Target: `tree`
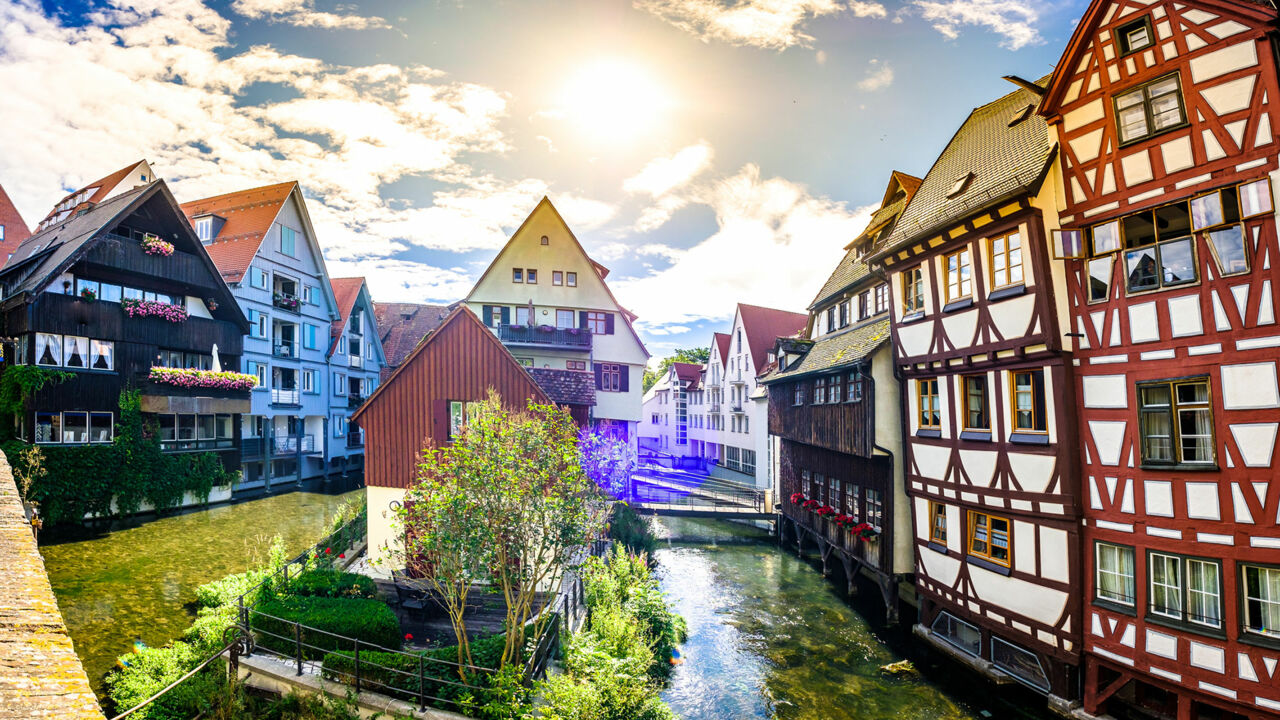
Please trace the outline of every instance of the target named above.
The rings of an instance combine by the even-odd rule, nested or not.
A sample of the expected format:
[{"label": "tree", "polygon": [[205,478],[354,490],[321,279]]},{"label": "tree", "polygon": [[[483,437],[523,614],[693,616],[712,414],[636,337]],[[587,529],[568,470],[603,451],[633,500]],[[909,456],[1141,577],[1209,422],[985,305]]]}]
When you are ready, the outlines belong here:
[{"label": "tree", "polygon": [[583,430],[579,439],[579,447],[584,471],[597,487],[611,497],[617,499],[628,498],[632,479],[638,460],[633,445],[611,433],[604,433],[594,430]]},{"label": "tree", "polygon": [[502,595],[506,610],[506,637],[500,668],[520,660],[530,622],[536,638],[550,618],[545,613],[536,617],[538,592],[553,593],[559,588],[565,570],[576,560],[582,546],[597,538],[603,527],[606,507],[595,483],[583,469],[582,452],[578,444],[578,429],[567,411],[556,407],[530,403],[524,410],[510,411],[492,391],[488,399],[468,406],[466,424],[448,447],[423,452],[418,479],[397,515],[405,540],[406,566],[419,575],[440,595],[459,639],[460,662],[468,662],[464,612],[467,594],[475,581],[483,580]]},{"label": "tree", "polygon": [[668,372],[672,363],[677,362],[691,363],[701,365],[709,361],[710,346],[681,349],[677,349],[673,355],[660,359],[657,370],[653,371],[646,369],[643,380],[643,391],[647,392],[652,386]]}]

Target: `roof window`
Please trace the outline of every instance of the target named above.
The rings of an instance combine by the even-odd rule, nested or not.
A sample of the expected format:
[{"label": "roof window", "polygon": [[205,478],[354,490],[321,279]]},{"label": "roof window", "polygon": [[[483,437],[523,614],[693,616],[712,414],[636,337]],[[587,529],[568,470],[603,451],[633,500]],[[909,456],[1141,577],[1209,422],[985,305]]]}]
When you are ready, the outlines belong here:
[{"label": "roof window", "polygon": [[968,172],[956,179],[955,182],[947,194],[947,198],[954,198],[960,195],[966,191],[975,177],[974,172]]},{"label": "roof window", "polygon": [[1027,119],[1031,114],[1034,108],[1033,104],[1029,104],[1014,113],[1007,126],[1012,127]]}]

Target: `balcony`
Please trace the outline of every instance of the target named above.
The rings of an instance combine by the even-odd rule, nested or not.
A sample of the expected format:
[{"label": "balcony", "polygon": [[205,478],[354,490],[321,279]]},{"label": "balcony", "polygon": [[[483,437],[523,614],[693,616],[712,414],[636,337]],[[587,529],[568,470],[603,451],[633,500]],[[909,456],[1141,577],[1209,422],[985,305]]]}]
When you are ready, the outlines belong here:
[{"label": "balcony", "polygon": [[513,325],[498,325],[497,330],[500,341],[507,345],[522,345],[548,347],[557,347],[576,350],[590,351],[592,345],[592,335],[590,331],[576,328],[557,328],[545,325],[539,326]]},{"label": "balcony", "polygon": [[315,435],[281,435],[272,439],[272,455],[290,455],[300,453],[307,454],[315,452]]},{"label": "balcony", "polygon": [[110,233],[105,236],[107,241],[94,246],[82,258],[83,262],[97,271],[106,271],[108,277],[122,272],[134,276],[148,276],[175,284],[187,288],[192,291],[183,293],[204,297],[217,288],[218,278],[209,274],[206,266],[196,255],[178,250],[169,256],[150,255],[144,252],[137,240]]},{"label": "balcony", "polygon": [[735,402],[730,405],[730,409],[732,413],[738,414],[742,414],[744,411],[743,403],[739,402]]},{"label": "balcony", "polygon": [[294,313],[300,313],[301,300],[292,294],[277,291],[273,293],[272,302],[273,306]]},{"label": "balcony", "polygon": [[353,368],[363,368],[362,358],[358,355],[353,354],[349,356],[349,366]]},{"label": "balcony", "polygon": [[241,441],[241,446],[242,458],[246,460],[262,458],[264,454],[264,447],[266,443],[266,439],[261,437],[244,437]]},{"label": "balcony", "polygon": [[280,339],[276,339],[273,343],[273,356],[281,358],[297,358],[297,344],[291,341]]},{"label": "balcony", "polygon": [[289,389],[272,387],[271,392],[271,404],[285,406],[300,406],[300,396],[298,388]]},{"label": "balcony", "polygon": [[348,449],[359,448],[364,448],[364,443],[363,430],[355,429],[356,430],[349,429],[347,435],[346,442],[346,446]]},{"label": "balcony", "polygon": [[165,453],[218,450],[226,450],[234,448],[234,441],[229,438],[221,438],[217,439],[195,439],[161,440],[161,451]]},{"label": "balcony", "polygon": [[348,396],[348,409],[354,410],[361,406],[367,399],[357,394],[352,394]]}]

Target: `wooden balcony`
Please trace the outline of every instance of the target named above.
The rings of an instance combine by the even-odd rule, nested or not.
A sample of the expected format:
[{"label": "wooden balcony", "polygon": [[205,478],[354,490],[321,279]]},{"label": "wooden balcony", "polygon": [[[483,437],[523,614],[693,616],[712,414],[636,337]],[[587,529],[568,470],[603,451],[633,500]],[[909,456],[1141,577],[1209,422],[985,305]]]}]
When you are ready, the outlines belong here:
[{"label": "wooden balcony", "polygon": [[89,249],[80,261],[104,280],[115,280],[125,284],[143,275],[156,282],[154,289],[158,291],[179,290],[202,298],[215,289],[218,279],[196,255],[177,250],[169,256],[150,255],[144,252],[138,241],[109,233],[105,240]]},{"label": "wooden balcony", "polygon": [[101,300],[89,301],[72,295],[44,292],[35,296],[30,312],[13,312],[8,314],[8,331],[13,335],[29,332],[45,332],[78,335],[89,334],[96,338],[109,339],[119,343],[135,343],[168,349],[208,353],[216,343],[221,354],[238,357],[243,351],[243,337],[235,325],[224,321],[193,317],[177,323],[153,317],[128,317],[120,304]]},{"label": "wooden balcony", "polygon": [[[845,402],[815,405],[808,403],[799,406],[793,405],[793,383],[779,383],[769,387],[769,431],[774,435],[808,445],[867,458],[871,458],[875,439],[874,389],[869,379],[864,379],[863,399],[857,402]],[[812,396],[806,391],[806,401]]]},{"label": "wooden balcony", "polygon": [[508,324],[497,326],[499,340],[506,345],[518,345],[554,347],[576,350],[589,351],[592,346],[592,335],[590,331],[576,328],[556,328],[544,325],[540,326],[513,325]]}]

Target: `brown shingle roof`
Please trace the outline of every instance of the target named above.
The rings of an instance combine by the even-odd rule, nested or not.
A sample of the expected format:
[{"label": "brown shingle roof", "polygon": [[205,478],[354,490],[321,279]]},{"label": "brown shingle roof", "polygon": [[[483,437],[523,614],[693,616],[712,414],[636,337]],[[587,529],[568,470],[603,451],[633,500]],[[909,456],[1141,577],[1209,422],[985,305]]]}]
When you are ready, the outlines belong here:
[{"label": "brown shingle roof", "polygon": [[0,187],[0,227],[3,227],[3,240],[0,244],[0,267],[4,264],[9,256],[17,250],[18,246],[30,236],[30,230],[17,209],[1,185]]},{"label": "brown shingle roof", "polygon": [[[116,171],[94,182],[89,183],[65,196],[56,203],[53,208],[40,222],[37,227],[42,226],[60,213],[59,206],[86,190],[92,189],[96,190],[83,201],[72,208],[66,208],[71,210],[67,217],[83,206],[96,204],[100,202],[136,168],[147,161],[143,159]],[[152,182],[156,178],[148,178],[147,183]]]},{"label": "brown shingle roof", "polygon": [[[1026,119],[1009,126],[1014,114],[1029,105],[1035,106],[1040,99],[1029,90],[1020,89],[972,111],[927,174],[879,254],[883,254],[904,248],[974,213],[1028,191],[1039,184],[1053,156],[1054,146],[1050,141],[1045,118],[1032,112]],[[949,198],[957,180],[969,173],[974,175],[964,192]],[[1038,81],[1042,87],[1047,77]]]},{"label": "brown shingle roof", "polygon": [[758,375],[768,362],[767,355],[778,337],[794,337],[806,327],[808,319],[806,314],[792,312],[738,303],[738,311],[741,316],[747,342],[753,361],[755,371]]},{"label": "brown shingle roof", "polygon": [[382,372],[384,381],[395,368],[399,367],[419,343],[439,326],[457,304],[447,305],[434,305],[410,303],[374,303],[374,312],[387,364]]},{"label": "brown shingle roof", "polygon": [[761,381],[770,382],[849,366],[855,364],[871,354],[890,339],[890,320],[886,317],[856,326],[846,331],[825,336],[814,342],[802,359],[782,372],[772,372]]},{"label": "brown shingle roof", "polygon": [[594,374],[588,371],[566,370],[546,368],[526,368],[534,380],[553,402],[557,404],[590,406],[595,404]]},{"label": "brown shingle roof", "polygon": [[225,222],[212,242],[206,243],[206,248],[226,282],[232,284],[240,282],[284,203],[297,185],[296,180],[267,186],[234,192],[185,203],[181,207],[190,221],[199,215],[212,214],[222,218]]}]

